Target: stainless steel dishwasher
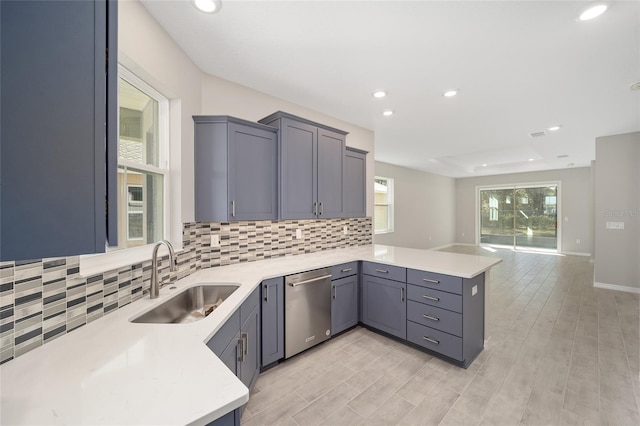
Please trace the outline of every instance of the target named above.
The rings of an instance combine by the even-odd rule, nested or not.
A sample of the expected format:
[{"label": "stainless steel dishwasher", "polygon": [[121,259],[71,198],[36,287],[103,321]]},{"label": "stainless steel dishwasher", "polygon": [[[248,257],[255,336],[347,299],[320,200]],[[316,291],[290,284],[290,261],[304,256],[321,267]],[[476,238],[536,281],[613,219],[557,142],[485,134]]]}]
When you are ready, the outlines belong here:
[{"label": "stainless steel dishwasher", "polygon": [[331,272],[329,268],[310,271],[285,277],[285,358],[288,358],[328,339],[331,334]]}]

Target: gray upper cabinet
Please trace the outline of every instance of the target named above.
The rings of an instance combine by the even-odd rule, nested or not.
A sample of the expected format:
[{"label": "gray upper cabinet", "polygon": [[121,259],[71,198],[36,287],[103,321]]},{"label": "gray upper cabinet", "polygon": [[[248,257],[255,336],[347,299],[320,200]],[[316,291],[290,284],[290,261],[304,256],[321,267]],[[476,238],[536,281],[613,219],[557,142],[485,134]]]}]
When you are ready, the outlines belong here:
[{"label": "gray upper cabinet", "polygon": [[278,183],[277,178],[278,162],[277,129],[264,125],[228,116],[194,116],[195,130],[195,221],[275,220],[278,216]]},{"label": "gray upper cabinet", "polygon": [[344,203],[345,217],[366,217],[366,156],[367,152],[353,148],[347,146],[346,150],[345,161],[344,188],[344,195],[345,199]]},{"label": "gray upper cabinet", "polygon": [[112,218],[116,218],[116,198],[107,201],[107,191],[116,187],[117,164],[117,1],[1,1],[0,6],[0,151],[0,204],[2,209],[0,219],[0,260],[21,260],[104,252],[109,231],[117,235],[117,223],[113,219],[108,230],[105,208],[113,212]]},{"label": "gray upper cabinet", "polygon": [[343,183],[345,168],[345,144],[346,132],[317,123],[283,112],[277,112],[259,121],[279,129],[280,169],[280,219],[291,219],[336,218],[344,217],[344,192]]}]

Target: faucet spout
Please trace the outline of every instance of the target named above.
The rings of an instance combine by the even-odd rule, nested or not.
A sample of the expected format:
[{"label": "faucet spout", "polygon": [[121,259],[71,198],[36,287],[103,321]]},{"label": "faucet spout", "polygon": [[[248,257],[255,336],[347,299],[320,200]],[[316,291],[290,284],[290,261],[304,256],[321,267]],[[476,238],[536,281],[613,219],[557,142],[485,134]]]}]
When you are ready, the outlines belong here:
[{"label": "faucet spout", "polygon": [[176,256],[173,247],[169,241],[165,240],[162,240],[154,245],[152,256],[152,264],[150,286],[149,294],[151,299],[158,298],[159,294],[158,262],[158,250],[161,245],[165,245],[169,252],[170,271],[174,272],[177,268],[176,263]]}]

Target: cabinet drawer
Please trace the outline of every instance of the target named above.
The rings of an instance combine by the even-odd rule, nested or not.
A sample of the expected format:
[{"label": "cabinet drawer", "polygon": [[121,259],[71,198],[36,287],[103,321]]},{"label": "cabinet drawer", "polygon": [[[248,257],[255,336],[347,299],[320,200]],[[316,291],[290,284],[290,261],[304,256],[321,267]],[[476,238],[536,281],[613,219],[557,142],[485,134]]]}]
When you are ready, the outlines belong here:
[{"label": "cabinet drawer", "polygon": [[409,300],[407,303],[407,319],[423,325],[443,331],[447,333],[462,337],[462,315],[458,313],[453,312],[443,309]]},{"label": "cabinet drawer", "polygon": [[238,309],[225,323],[207,343],[207,345],[219,358],[233,338],[234,340],[240,329],[240,311]]},{"label": "cabinet drawer", "polygon": [[382,277],[383,278],[402,282],[406,282],[406,268],[370,262],[363,262],[363,273],[367,275],[374,276]]},{"label": "cabinet drawer", "polygon": [[463,361],[463,351],[462,338],[454,336],[444,332],[409,321],[407,323],[407,340],[413,343],[459,361]]},{"label": "cabinet drawer", "polygon": [[353,261],[355,262],[350,262],[338,265],[332,266],[331,269],[332,280],[334,280],[345,277],[355,275],[358,273],[358,261]]},{"label": "cabinet drawer", "polygon": [[448,275],[434,273],[430,272],[411,269],[407,269],[407,281],[408,283],[435,289],[451,293],[462,294],[462,278]]},{"label": "cabinet drawer", "polygon": [[260,300],[260,294],[261,286],[258,286],[251,294],[242,304],[240,308],[240,316],[241,314],[240,323],[243,325],[252,313],[255,307],[259,304]]},{"label": "cabinet drawer", "polygon": [[410,284],[407,284],[407,299],[410,300],[460,313],[462,313],[462,296],[455,294],[444,292]]}]

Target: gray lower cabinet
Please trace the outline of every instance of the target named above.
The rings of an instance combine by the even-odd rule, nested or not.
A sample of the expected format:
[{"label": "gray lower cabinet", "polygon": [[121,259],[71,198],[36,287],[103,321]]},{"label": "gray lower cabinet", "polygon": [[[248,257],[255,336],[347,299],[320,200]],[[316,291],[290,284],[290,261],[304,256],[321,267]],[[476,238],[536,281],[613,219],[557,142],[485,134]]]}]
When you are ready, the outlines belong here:
[{"label": "gray lower cabinet", "polygon": [[33,259],[105,252],[105,242],[116,243],[117,233],[117,67],[117,1],[64,1],[0,1],[0,188],[0,203],[2,210],[0,221],[0,261]]},{"label": "gray lower cabinet", "polygon": [[278,162],[277,129],[264,125],[228,116],[194,116],[195,156],[195,221],[274,220],[278,218]]},{"label": "gray lower cabinet", "polygon": [[402,339],[406,339],[407,322],[406,319],[407,312],[406,307],[406,283],[367,275],[362,275],[362,322],[367,325]]},{"label": "gray lower cabinet", "polygon": [[[245,300],[241,306],[206,344],[223,362],[250,390],[259,374],[260,360],[260,302],[259,298],[260,292],[259,287]],[[241,407],[210,423],[217,426],[228,425],[239,425],[243,407]]]},{"label": "gray lower cabinet", "polygon": [[346,146],[344,185],[344,198],[345,196],[344,208],[345,217],[366,217],[366,156],[367,152]]},{"label": "gray lower cabinet", "polygon": [[261,366],[264,367],[276,362],[284,357],[284,277],[279,277],[266,280],[262,282],[261,319],[262,328],[261,335],[262,347]]},{"label": "gray lower cabinet", "polygon": [[484,273],[470,279],[416,270],[407,269],[408,292],[407,341],[451,359],[463,367],[467,368],[482,350],[484,343]]},{"label": "gray lower cabinet", "polygon": [[345,168],[345,142],[346,132],[280,111],[258,121],[261,123],[278,128],[280,167],[279,179],[280,209],[280,219],[288,219],[338,218],[344,217],[344,192],[343,183]]},{"label": "gray lower cabinet", "polygon": [[351,275],[336,279],[332,279],[331,284],[331,335],[334,336],[358,324],[358,276],[357,261],[350,264],[340,265],[344,267],[337,268],[338,271],[348,271],[343,273],[334,274],[332,269],[332,277],[351,273]]}]

